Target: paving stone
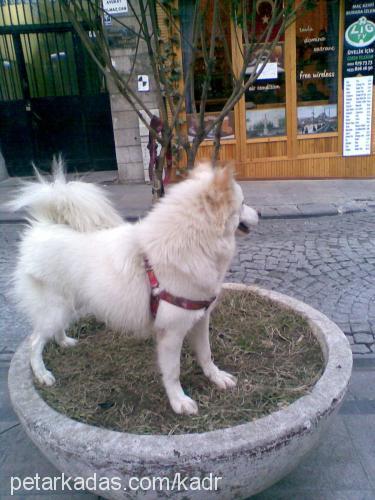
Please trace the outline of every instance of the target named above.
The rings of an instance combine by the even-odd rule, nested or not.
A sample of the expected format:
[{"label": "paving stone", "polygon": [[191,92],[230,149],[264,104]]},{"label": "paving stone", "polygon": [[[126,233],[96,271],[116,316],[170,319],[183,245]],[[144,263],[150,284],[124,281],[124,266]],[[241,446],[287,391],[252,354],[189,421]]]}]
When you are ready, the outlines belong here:
[{"label": "paving stone", "polygon": [[374,338],[372,334],[366,333],[354,333],[353,335],[355,343],[362,344],[371,344],[374,342]]},{"label": "paving stone", "polygon": [[[351,329],[353,333],[365,333],[369,331],[369,326],[368,322],[363,322],[359,323],[351,322]],[[356,314],[358,318],[363,318],[363,315],[358,315],[358,311],[353,311],[353,317],[355,313]]]},{"label": "paving stone", "polygon": [[[343,418],[351,438],[352,442],[354,442],[357,451],[370,483],[373,488],[375,488],[375,462],[374,458],[375,440],[375,414],[368,414],[366,415],[362,415],[344,416]],[[364,428],[367,432],[362,432]]]},{"label": "paving stone", "polygon": [[304,459],[299,467],[275,485],[264,492],[252,497],[252,500],[277,500],[282,499],[289,500],[293,499],[310,500],[325,500],[349,498],[345,496],[333,496],[333,492],[346,492],[363,490],[368,493],[373,492],[373,488],[364,468],[358,458],[359,453],[349,438],[349,430],[345,423],[345,418],[355,418],[338,415],[332,424],[329,431],[321,442],[318,448]]},{"label": "paving stone", "polygon": [[362,362],[356,361],[354,362],[355,368],[352,374],[348,389],[349,394],[356,397],[354,398],[358,401],[371,401],[374,405],[375,410],[375,395],[374,391],[375,383],[375,358],[374,363],[368,362]]},{"label": "paving stone", "polygon": [[364,344],[355,344],[351,346],[353,354],[367,354],[371,352],[369,348]]}]

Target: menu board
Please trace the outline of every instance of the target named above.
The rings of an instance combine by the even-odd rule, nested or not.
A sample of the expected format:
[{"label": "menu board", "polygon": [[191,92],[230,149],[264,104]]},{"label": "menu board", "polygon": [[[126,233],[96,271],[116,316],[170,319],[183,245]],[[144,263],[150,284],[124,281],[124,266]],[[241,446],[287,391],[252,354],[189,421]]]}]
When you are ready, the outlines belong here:
[{"label": "menu board", "polygon": [[348,156],[369,155],[371,152],[371,128],[372,106],[372,94],[373,76],[364,76],[360,77],[344,78],[344,119],[343,142],[343,155]]}]

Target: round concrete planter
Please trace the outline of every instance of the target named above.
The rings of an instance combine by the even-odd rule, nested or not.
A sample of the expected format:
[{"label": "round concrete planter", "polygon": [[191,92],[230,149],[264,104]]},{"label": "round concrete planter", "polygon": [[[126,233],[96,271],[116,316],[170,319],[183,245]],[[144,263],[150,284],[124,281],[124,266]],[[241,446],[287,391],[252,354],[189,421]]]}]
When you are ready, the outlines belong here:
[{"label": "round concrete planter", "polygon": [[[29,362],[29,349],[27,340],[20,346],[13,358],[9,373],[9,389],[13,406],[28,435],[50,461],[62,472],[71,477],[96,478],[96,488],[94,478],[89,481],[88,488],[103,497],[111,499],[129,498],[144,499],[172,497],[182,499],[241,499],[262,491],[289,473],[318,441],[320,436],[339,407],[345,394],[352,369],[352,355],[348,341],[340,329],[325,316],[307,305],[282,294],[244,285],[226,284],[225,288],[236,290],[250,290],[270,299],[284,307],[294,310],[308,319],[322,349],[325,360],[325,371],[311,392],[284,409],[255,421],[226,429],[199,434],[169,436],[137,435],[106,430],[74,421],[50,408],[41,398],[34,387]],[[130,490],[138,487],[138,480],[147,477],[141,483],[147,490],[153,478],[170,478],[170,489],[175,478],[174,490],[168,492],[165,480],[162,491]],[[203,480],[201,490],[183,490],[193,477],[208,478],[215,476],[223,478],[217,481],[219,491],[209,492],[210,479]],[[115,486],[119,487],[121,478],[121,490],[105,491],[99,488],[99,478],[119,478]],[[179,479],[190,478],[183,483],[179,492],[176,488]],[[129,480],[132,476],[139,479],[132,480],[129,488]],[[107,486],[103,481],[102,488]]]}]

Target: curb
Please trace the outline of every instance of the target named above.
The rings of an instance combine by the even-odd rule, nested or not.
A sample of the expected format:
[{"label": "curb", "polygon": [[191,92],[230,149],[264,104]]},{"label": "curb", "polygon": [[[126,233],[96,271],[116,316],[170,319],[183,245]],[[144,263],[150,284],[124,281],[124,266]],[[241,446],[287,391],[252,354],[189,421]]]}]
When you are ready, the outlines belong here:
[{"label": "curb", "polygon": [[[0,224],[23,224],[28,223],[29,219],[26,216],[22,216],[22,212],[18,214],[9,213],[0,211]],[[121,216],[127,221],[132,223],[136,222],[144,217],[148,212],[143,212],[138,214],[134,213],[127,215],[128,212],[120,211]]]},{"label": "curb", "polygon": [[287,219],[306,218],[341,215],[349,213],[354,213],[365,212],[374,207],[370,206],[365,206],[362,204],[356,204],[352,202],[348,202],[342,206],[337,206],[333,204],[310,203],[294,205],[283,205],[276,207],[269,206],[258,209],[261,218],[266,219]]},{"label": "curb", "polygon": [[[368,212],[372,209],[375,209],[375,205],[366,207],[352,205],[339,207],[332,204],[318,204],[308,203],[310,204],[292,205],[288,205],[276,207],[269,206],[257,208],[260,219],[290,219],[313,218],[329,216],[334,216],[353,213]],[[27,217],[22,215],[22,211],[18,214],[11,213],[0,210],[0,224],[24,223],[27,222]],[[147,211],[136,213],[132,211],[120,210],[120,213],[124,219],[130,222],[136,222],[147,214]]]}]

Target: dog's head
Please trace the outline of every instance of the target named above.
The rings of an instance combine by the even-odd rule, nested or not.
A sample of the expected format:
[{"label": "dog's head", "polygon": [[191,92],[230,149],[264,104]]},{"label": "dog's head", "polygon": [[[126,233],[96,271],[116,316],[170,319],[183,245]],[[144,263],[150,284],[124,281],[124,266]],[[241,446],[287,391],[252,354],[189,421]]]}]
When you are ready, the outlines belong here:
[{"label": "dog's head", "polygon": [[255,209],[250,207],[244,203],[244,198],[241,187],[234,179],[233,167],[229,164],[222,166],[214,167],[209,163],[199,163],[193,170],[190,176],[191,180],[202,184],[201,198],[205,211],[211,215],[215,220],[216,226],[222,230],[224,234],[247,234],[250,230],[250,226],[258,224],[258,215]]}]

